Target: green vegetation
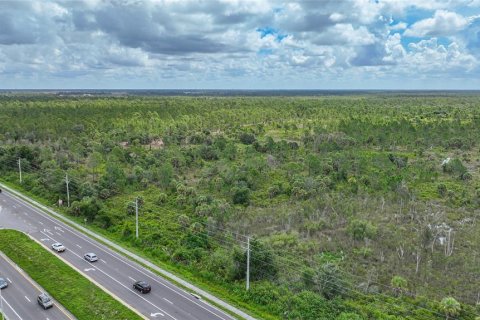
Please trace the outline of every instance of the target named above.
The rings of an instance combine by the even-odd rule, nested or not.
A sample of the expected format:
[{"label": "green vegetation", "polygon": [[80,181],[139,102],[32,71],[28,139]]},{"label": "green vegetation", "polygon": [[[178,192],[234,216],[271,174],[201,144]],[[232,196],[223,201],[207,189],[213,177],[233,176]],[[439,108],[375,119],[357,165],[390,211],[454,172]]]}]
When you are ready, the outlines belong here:
[{"label": "green vegetation", "polygon": [[[3,96],[0,101],[0,172],[3,180],[54,205],[62,198],[64,205],[58,209],[114,240],[165,266],[262,318],[279,319],[440,319],[473,319],[480,314],[478,278],[480,238],[480,156],[480,96],[461,94],[446,96],[385,94],[360,96],[323,97],[109,97]],[[245,292],[246,236],[251,237],[251,291]],[[135,238],[135,211],[133,202],[137,196],[140,204],[140,239]],[[71,206],[67,209],[65,176],[68,172]],[[441,301],[450,296],[460,303],[459,309]],[[23,169],[23,184],[18,181],[18,158]]]},{"label": "green vegetation", "polygon": [[0,230],[0,250],[2,251],[50,294],[56,300],[66,308],[79,320],[84,319],[141,319],[141,317],[116,300],[62,261],[43,248],[24,234],[20,232],[12,230]]}]

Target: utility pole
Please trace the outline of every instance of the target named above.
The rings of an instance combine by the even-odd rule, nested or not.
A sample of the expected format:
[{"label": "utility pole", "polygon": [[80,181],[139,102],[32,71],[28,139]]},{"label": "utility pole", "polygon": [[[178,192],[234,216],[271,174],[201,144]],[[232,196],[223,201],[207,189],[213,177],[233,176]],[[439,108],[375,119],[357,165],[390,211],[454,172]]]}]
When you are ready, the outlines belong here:
[{"label": "utility pole", "polygon": [[247,263],[246,280],[246,289],[248,292],[250,285],[250,237],[247,237]]},{"label": "utility pole", "polygon": [[135,205],[136,221],[136,237],[138,240],[139,234],[138,217],[138,196],[135,200]]},{"label": "utility pole", "polygon": [[22,177],[21,162],[21,158],[18,158],[18,163],[19,173],[20,183],[22,183]]},{"label": "utility pole", "polygon": [[69,186],[68,173],[66,173],[65,182],[66,182],[67,194],[67,206],[70,207],[70,201],[69,190]]}]

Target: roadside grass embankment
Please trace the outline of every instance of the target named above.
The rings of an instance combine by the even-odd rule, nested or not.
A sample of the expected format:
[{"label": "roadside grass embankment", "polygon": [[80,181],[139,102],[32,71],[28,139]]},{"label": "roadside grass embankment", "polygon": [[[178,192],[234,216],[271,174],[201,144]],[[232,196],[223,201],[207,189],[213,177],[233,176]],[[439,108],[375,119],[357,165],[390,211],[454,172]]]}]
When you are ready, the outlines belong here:
[{"label": "roadside grass embankment", "polygon": [[143,318],[115,299],[50,252],[21,232],[13,230],[0,230],[0,251],[2,251],[34,280],[41,286],[57,301],[75,316],[79,320],[105,319],[106,320],[114,319],[121,320],[138,320]]}]

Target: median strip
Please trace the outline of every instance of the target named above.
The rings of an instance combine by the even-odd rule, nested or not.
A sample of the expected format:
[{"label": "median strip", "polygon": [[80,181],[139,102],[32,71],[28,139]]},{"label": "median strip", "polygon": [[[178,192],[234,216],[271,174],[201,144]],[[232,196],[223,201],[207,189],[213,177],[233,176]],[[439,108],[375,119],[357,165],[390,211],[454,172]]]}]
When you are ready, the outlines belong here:
[{"label": "median strip", "polygon": [[13,230],[0,230],[0,251],[3,251],[7,256],[30,276],[35,281],[51,294],[51,296],[72,313],[77,319],[82,320],[99,319],[138,320],[144,318],[139,315],[116,300],[58,258],[50,252],[21,232]]}]

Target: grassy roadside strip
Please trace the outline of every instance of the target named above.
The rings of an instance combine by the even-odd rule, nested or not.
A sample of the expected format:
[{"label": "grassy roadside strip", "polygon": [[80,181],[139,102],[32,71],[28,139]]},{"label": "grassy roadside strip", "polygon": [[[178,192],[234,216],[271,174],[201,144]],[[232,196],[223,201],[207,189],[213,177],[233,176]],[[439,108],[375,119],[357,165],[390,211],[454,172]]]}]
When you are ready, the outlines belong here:
[{"label": "grassy roadside strip", "polygon": [[14,262],[27,273],[30,277],[51,294],[51,296],[66,308],[79,320],[101,319],[110,320],[108,319],[128,320],[133,319],[138,320],[142,318],[134,312],[116,300],[62,261],[50,252],[21,232],[13,230],[0,230],[0,249]]},{"label": "grassy roadside strip", "polygon": [[[185,280],[202,289],[216,296],[226,302],[240,308],[245,312],[257,319],[274,320],[279,319],[256,306],[247,303],[241,300],[241,298],[231,294],[226,288],[201,280],[198,275],[190,271],[180,267],[155,258],[147,253],[140,250],[129,242],[123,241],[113,236],[105,230],[90,224],[85,225],[82,219],[68,215],[63,209],[55,207],[53,209],[64,217],[63,222],[82,233],[84,233],[69,221],[75,222],[106,238],[116,244],[147,260]],[[40,197],[24,189],[18,185],[0,178],[1,183],[48,207],[51,208],[52,204]],[[136,262],[188,292],[192,291],[172,279],[144,265],[139,261]],[[227,313],[237,319],[237,315],[208,299],[203,298],[211,304]],[[116,249],[103,242],[101,239],[94,239],[102,243],[114,251],[118,252]],[[49,213],[41,208],[36,208],[49,215]],[[123,256],[121,252],[118,253]]]}]

